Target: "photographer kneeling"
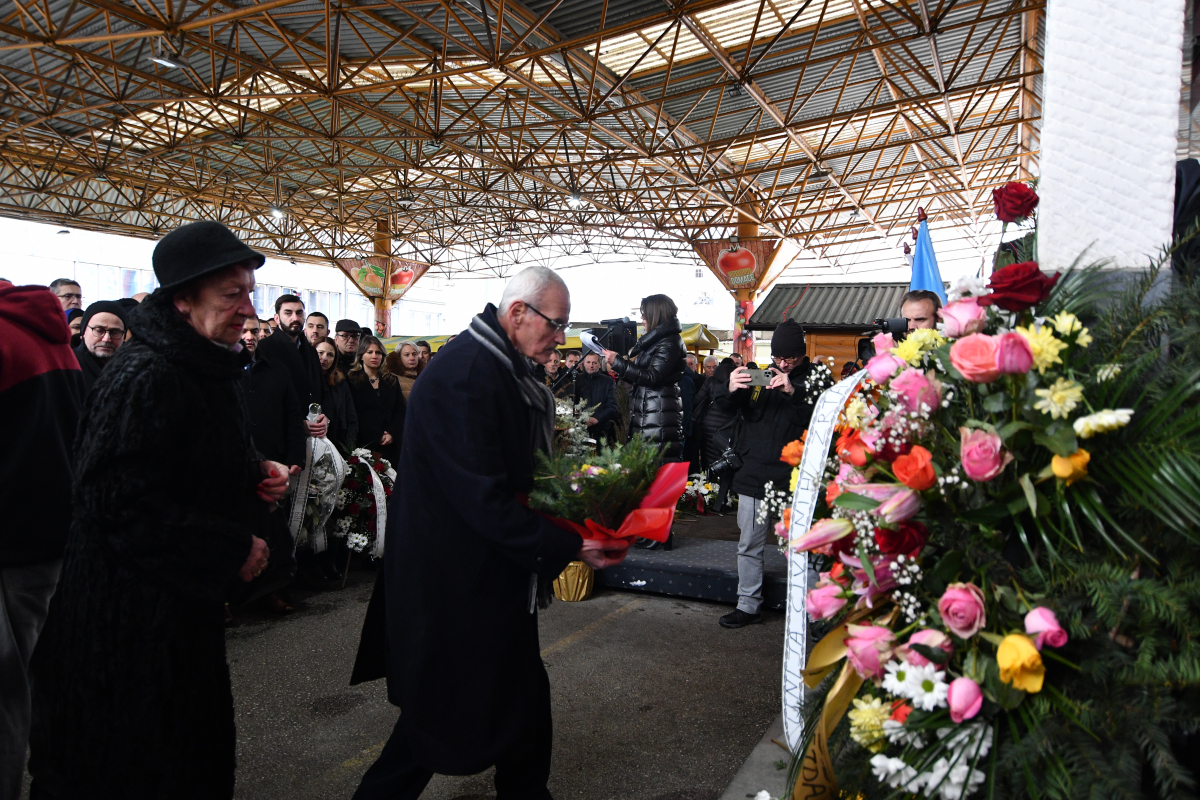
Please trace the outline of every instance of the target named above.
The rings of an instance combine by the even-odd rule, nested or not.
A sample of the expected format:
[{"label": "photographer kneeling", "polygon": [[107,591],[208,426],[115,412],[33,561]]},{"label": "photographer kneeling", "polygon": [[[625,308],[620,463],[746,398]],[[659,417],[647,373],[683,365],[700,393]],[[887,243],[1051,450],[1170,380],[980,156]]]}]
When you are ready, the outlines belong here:
[{"label": "photographer kneeling", "polygon": [[714,405],[740,414],[732,445],[740,466],[733,477],[732,488],[739,496],[737,518],[741,533],[738,550],[738,604],[736,610],[721,617],[719,621],[723,627],[736,628],[761,622],[764,549],[772,524],[771,520],[756,521],[765,496],[765,484],[770,481],[778,489],[788,487],[792,467],[779,459],[783,446],[801,437],[809,424],[814,405],[806,400],[804,384],[812,365],[801,363],[806,351],[804,331],[798,323],[789,319],[778,326],[770,340],[774,372],[766,386],[751,386],[753,376],[746,367],[739,367],[731,373],[727,385],[720,387]]}]

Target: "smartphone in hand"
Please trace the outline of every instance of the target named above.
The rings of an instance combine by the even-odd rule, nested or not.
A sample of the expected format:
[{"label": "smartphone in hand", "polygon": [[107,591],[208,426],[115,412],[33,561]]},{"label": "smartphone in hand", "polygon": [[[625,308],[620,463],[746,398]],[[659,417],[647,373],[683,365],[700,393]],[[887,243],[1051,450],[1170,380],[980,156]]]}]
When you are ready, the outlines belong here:
[{"label": "smartphone in hand", "polygon": [[775,371],[771,369],[765,369],[747,368],[746,373],[751,376],[751,380],[748,386],[757,386],[764,387],[768,386],[775,374]]}]

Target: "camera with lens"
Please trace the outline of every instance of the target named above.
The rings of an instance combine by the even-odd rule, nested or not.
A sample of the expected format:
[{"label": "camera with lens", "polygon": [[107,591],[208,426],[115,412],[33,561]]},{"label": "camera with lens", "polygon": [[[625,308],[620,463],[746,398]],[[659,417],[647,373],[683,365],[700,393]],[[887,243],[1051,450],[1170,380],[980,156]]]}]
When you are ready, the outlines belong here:
[{"label": "camera with lens", "polygon": [[[879,318],[874,320],[873,327],[882,333],[891,334],[896,341],[900,341],[906,336],[908,329],[908,320],[904,318]],[[858,360],[864,364],[868,360],[876,355],[875,347],[871,337],[865,337],[858,340],[857,345],[857,352]]]},{"label": "camera with lens", "polygon": [[742,460],[733,448],[727,448],[719,458],[708,467],[708,473],[715,476],[719,479],[724,479],[730,476],[738,470],[743,464]]}]

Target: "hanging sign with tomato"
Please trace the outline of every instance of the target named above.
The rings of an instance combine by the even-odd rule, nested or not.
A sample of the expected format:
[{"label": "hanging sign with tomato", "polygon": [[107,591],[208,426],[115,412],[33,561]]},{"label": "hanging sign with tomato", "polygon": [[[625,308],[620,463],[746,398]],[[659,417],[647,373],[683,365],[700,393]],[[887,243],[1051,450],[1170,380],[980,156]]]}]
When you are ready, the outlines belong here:
[{"label": "hanging sign with tomato", "polygon": [[338,262],[345,272],[367,296],[387,297],[396,299],[403,295],[429,268],[428,264],[404,259],[378,256],[365,259],[342,259]]},{"label": "hanging sign with tomato", "polygon": [[748,248],[734,247],[720,252],[717,259],[718,269],[726,276],[729,286],[734,288],[751,286],[755,283],[757,263],[754,254]]}]

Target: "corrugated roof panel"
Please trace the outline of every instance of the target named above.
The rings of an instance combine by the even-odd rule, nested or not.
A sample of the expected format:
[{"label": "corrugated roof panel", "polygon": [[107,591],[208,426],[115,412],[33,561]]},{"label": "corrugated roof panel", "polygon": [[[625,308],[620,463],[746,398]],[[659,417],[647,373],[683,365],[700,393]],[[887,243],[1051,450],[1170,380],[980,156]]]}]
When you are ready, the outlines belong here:
[{"label": "corrugated roof panel", "polygon": [[908,283],[828,284],[777,284],[759,305],[748,324],[749,328],[755,330],[771,330],[783,320],[791,319],[806,327],[845,327],[868,328],[876,318],[898,317],[901,299],[908,290]]}]

